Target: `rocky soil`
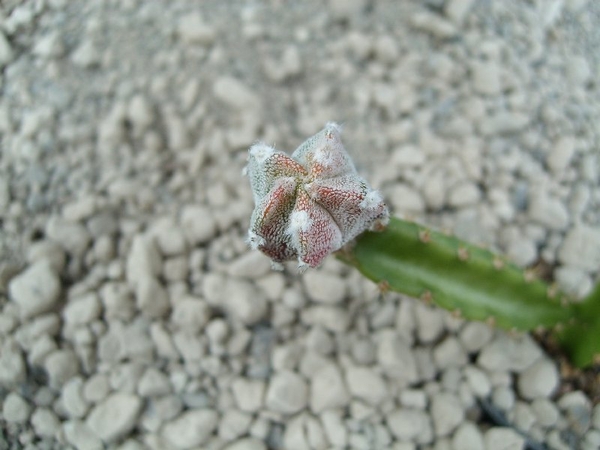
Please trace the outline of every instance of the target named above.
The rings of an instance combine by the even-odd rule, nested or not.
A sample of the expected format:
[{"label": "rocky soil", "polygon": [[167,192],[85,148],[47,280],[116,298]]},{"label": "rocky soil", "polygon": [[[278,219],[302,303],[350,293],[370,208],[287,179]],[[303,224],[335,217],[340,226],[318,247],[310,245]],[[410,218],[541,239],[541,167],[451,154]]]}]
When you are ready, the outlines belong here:
[{"label": "rocky soil", "polygon": [[380,295],[374,286],[331,257],[319,270],[272,272],[267,258],[248,249],[244,240],[253,203],[248,181],[241,176],[248,146],[260,139],[288,152],[330,120],[345,124],[344,141],[363,175],[384,194],[395,214],[412,218],[507,254],[521,266],[543,262],[559,285],[577,297],[586,294],[598,278],[600,263],[600,51],[600,4],[584,0],[270,1],[2,0],[0,8],[0,449],[201,449],[222,450],[386,449],[403,450],[598,449],[600,445],[600,405],[576,387],[565,389],[557,363],[528,335],[510,335],[397,295]]}]

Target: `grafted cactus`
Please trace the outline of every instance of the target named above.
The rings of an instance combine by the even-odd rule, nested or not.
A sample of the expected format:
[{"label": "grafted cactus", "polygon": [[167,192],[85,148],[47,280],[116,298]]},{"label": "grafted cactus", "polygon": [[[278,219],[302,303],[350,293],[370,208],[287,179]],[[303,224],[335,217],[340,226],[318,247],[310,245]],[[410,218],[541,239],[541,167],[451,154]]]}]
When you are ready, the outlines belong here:
[{"label": "grafted cactus", "polygon": [[254,196],[255,206],[247,239],[251,247],[260,250],[271,258],[275,268],[280,268],[283,261],[298,259],[300,269],[318,266],[328,254],[337,251],[340,259],[356,268],[383,288],[393,290],[434,303],[471,320],[485,320],[506,329],[529,330],[544,328],[551,330],[569,353],[575,365],[585,366],[600,359],[600,286],[582,302],[576,304],[565,294],[497,255],[453,237],[395,218],[389,221],[388,212],[380,194],[371,188],[357,173],[341,142],[339,125],[330,123],[320,132],[303,143],[290,157],[263,144],[255,144],[249,151],[247,171]]},{"label": "grafted cactus", "polygon": [[288,260],[299,259],[299,270],[320,265],[324,258],[369,228],[382,228],[388,221],[388,210],[379,193],[371,188],[358,174],[341,141],[340,126],[330,122],[323,130],[300,145],[291,157],[262,143],[250,147],[246,172],[250,179],[255,205],[247,240],[251,247],[260,250],[271,258],[275,268],[281,268],[281,263]]}]

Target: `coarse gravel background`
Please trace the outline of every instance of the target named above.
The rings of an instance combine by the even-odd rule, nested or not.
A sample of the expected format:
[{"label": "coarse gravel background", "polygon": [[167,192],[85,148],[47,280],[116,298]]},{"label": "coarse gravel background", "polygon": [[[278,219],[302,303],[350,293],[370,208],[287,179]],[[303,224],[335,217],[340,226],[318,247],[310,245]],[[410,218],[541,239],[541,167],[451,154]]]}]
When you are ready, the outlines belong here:
[{"label": "coarse gravel background", "polygon": [[510,335],[394,294],[380,295],[372,284],[330,257],[323,267],[300,276],[291,264],[285,272],[271,272],[267,257],[247,249],[244,239],[253,205],[247,180],[241,177],[248,146],[260,139],[288,152],[331,120],[344,124],[343,139],[363,175],[383,193],[394,213],[420,221],[505,253],[522,267],[542,262],[562,288],[580,297],[591,289],[600,268],[600,30],[600,2],[581,0],[271,1],[1,0],[0,9],[0,449],[337,449],[451,450],[600,449],[600,405],[575,386],[565,390],[558,365],[529,335]]}]

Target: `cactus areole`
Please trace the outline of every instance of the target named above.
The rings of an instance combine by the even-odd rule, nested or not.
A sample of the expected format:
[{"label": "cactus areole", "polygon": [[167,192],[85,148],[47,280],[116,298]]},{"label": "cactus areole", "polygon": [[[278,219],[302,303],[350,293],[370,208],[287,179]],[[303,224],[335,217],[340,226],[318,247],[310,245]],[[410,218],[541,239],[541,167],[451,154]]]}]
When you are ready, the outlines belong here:
[{"label": "cactus areole", "polygon": [[378,191],[374,190],[358,174],[341,141],[341,127],[334,123],[328,123],[323,130],[308,139],[295,150],[291,157],[263,143],[257,143],[249,149],[248,164],[244,171],[249,177],[255,205],[248,234],[248,243],[253,249],[258,249],[271,258],[274,268],[281,269],[283,261],[298,260],[300,270],[320,265],[326,256],[335,251],[367,229],[375,230],[381,229],[387,224],[389,217],[388,209]]}]

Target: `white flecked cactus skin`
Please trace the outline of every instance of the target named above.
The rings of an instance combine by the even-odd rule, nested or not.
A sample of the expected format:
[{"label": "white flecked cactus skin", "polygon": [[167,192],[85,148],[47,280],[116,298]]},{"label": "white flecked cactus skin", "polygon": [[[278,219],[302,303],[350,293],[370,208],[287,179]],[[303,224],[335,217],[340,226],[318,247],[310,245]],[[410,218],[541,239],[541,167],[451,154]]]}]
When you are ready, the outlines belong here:
[{"label": "white flecked cactus skin", "polygon": [[262,143],[255,144],[249,150],[246,172],[249,177],[255,204],[248,235],[248,241],[251,247],[260,250],[272,259],[274,268],[281,268],[281,262],[298,259],[300,270],[320,265],[326,256],[335,251],[367,229],[382,229],[389,221],[389,212],[379,192],[371,188],[364,179],[359,176],[341,141],[341,127],[334,123],[328,123],[323,130],[308,139],[298,147],[291,157]]}]

